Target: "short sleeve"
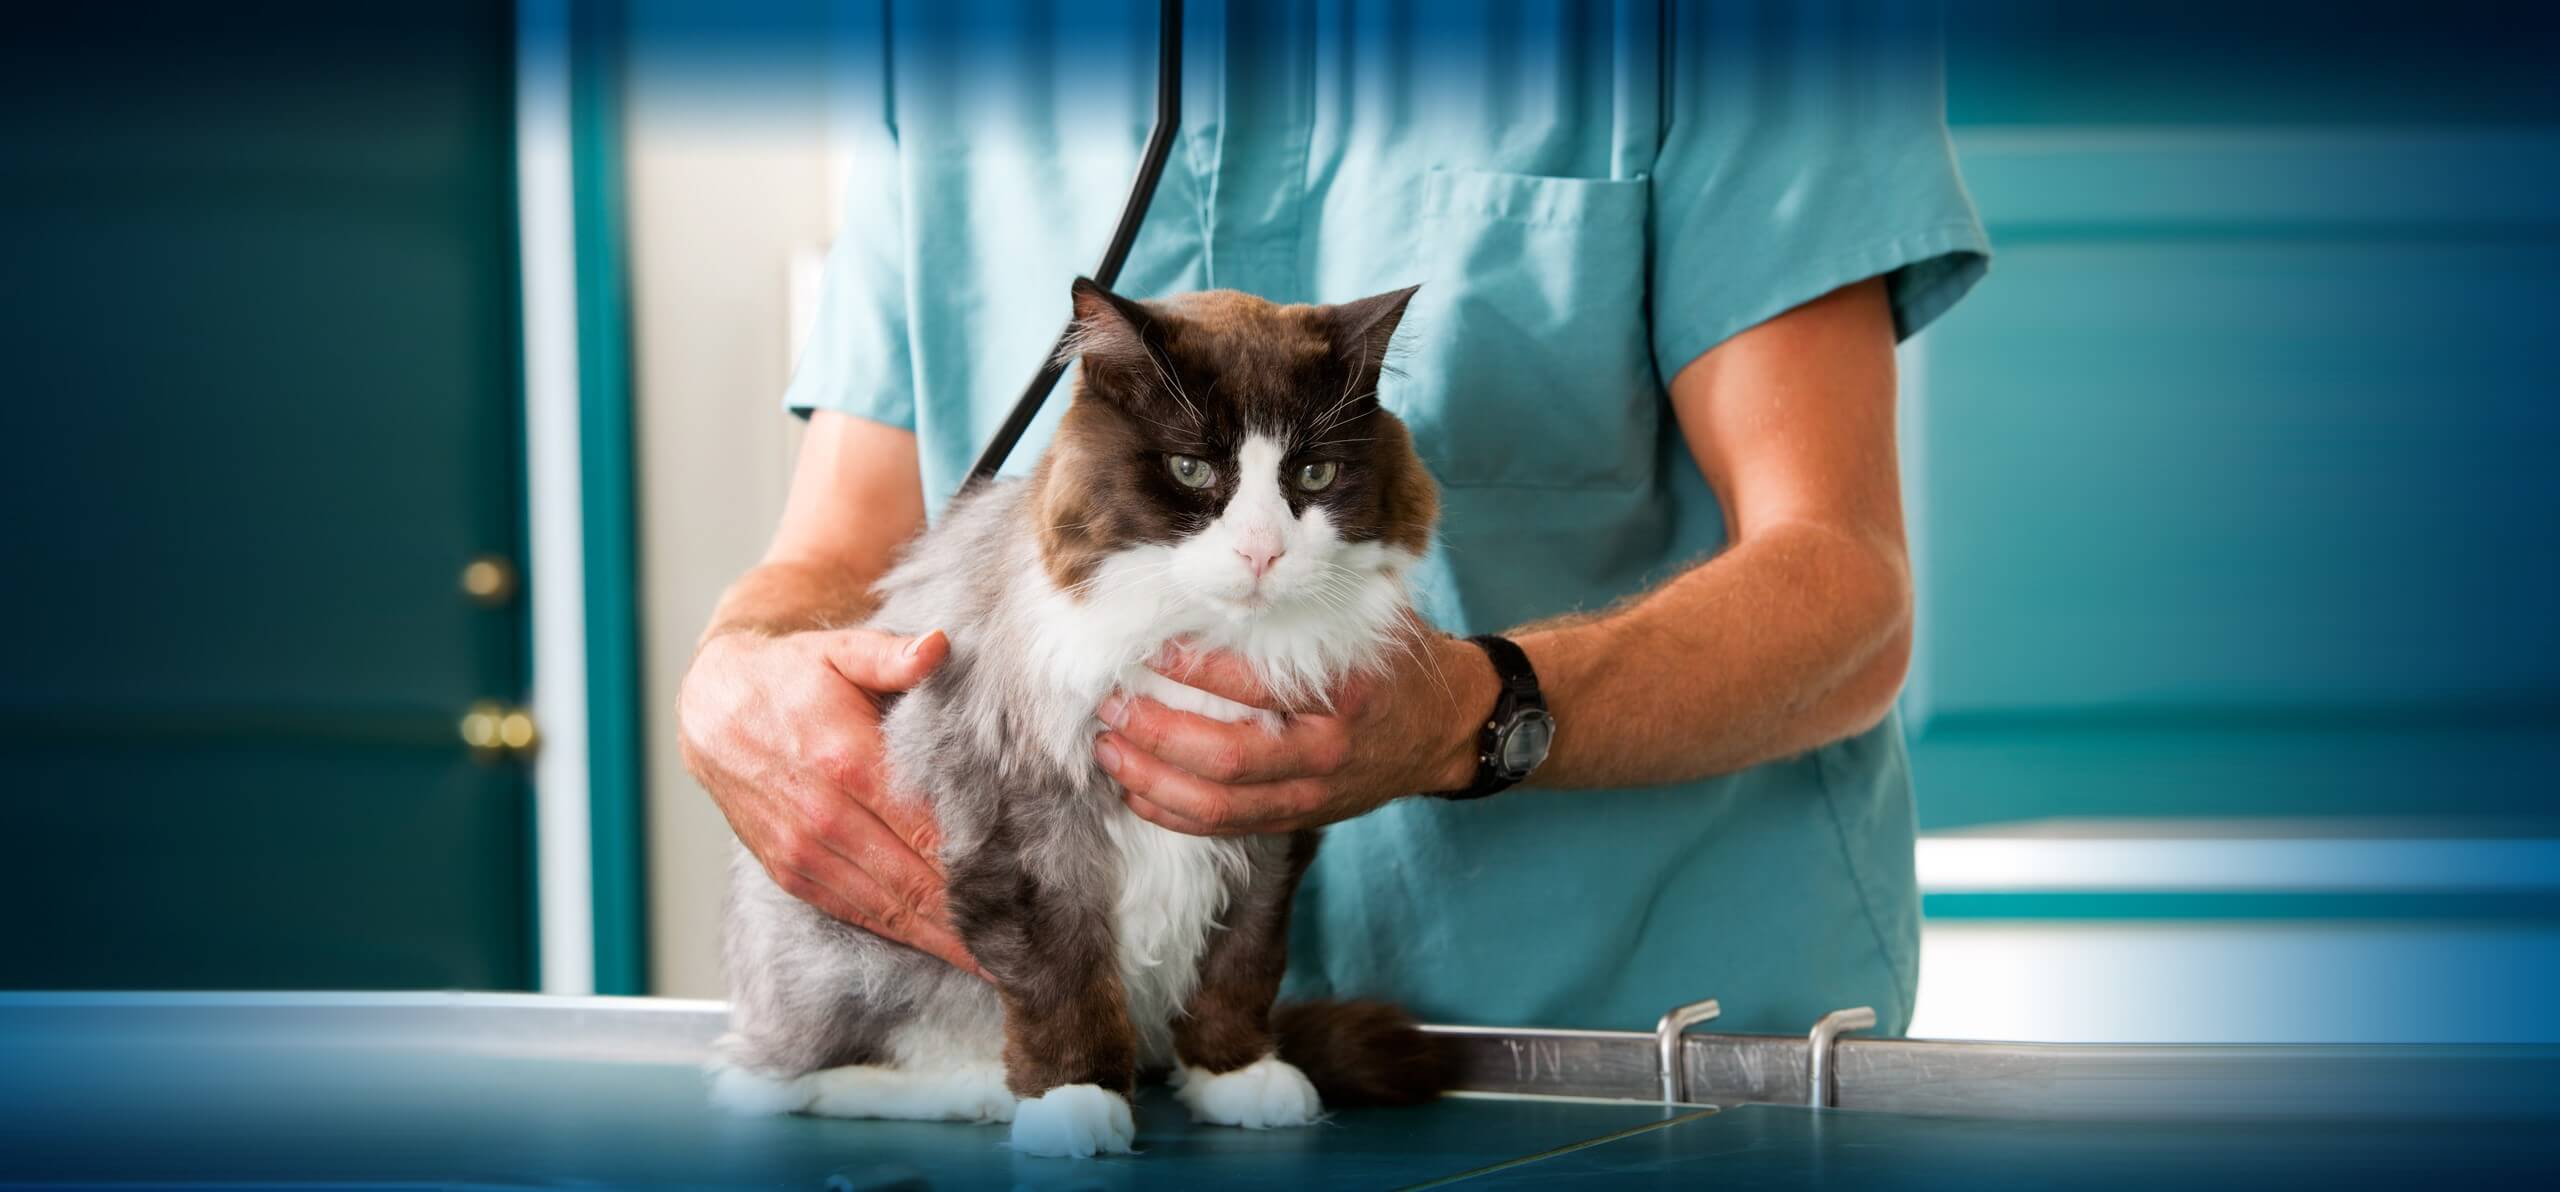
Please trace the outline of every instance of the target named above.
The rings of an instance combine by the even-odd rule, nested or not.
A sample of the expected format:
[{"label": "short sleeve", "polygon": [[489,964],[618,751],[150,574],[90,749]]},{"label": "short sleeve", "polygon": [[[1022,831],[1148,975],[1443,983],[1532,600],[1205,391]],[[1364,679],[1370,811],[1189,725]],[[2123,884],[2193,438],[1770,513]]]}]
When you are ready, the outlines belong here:
[{"label": "short sleeve", "polygon": [[912,431],[916,423],[906,290],[906,232],[899,152],[886,85],[886,40],[863,38],[859,47],[882,54],[874,72],[855,69],[839,110],[849,134],[849,164],[841,222],[826,262],[819,305],[784,400],[787,408],[804,417],[814,410],[833,410]]},{"label": "short sleeve", "polygon": [[1673,6],[1666,50],[1665,121],[1652,186],[1652,335],[1657,367],[1665,378],[1735,334],[1845,284],[1885,276],[1899,339],[1915,333],[1954,304],[1986,272],[1989,245],[1958,171],[1944,121],[1943,75],[1935,9],[1928,5],[1871,0],[1842,4],[1749,3]]}]

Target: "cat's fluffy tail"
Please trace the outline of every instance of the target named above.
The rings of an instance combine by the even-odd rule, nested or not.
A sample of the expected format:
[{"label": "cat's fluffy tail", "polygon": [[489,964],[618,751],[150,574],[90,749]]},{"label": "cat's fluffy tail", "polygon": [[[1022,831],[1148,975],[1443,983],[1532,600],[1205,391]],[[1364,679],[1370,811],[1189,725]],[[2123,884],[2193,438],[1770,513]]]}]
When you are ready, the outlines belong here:
[{"label": "cat's fluffy tail", "polygon": [[1447,1040],[1422,1033],[1413,1018],[1399,1007],[1376,1001],[1316,1001],[1276,1005],[1272,1015],[1279,1056],[1305,1073],[1328,1107],[1416,1104],[1434,1099],[1453,1084],[1456,1058]]}]

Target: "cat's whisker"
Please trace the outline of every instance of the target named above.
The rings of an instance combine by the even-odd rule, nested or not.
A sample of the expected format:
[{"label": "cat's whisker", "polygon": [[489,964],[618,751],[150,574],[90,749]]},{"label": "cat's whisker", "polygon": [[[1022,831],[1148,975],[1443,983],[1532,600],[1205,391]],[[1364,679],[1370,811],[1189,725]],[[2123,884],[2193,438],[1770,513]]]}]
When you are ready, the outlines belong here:
[{"label": "cat's whisker", "polygon": [[[1350,612],[1355,608],[1359,597],[1360,575],[1336,563],[1328,563],[1325,569],[1314,576],[1311,594],[1331,612]],[[1446,697],[1455,700],[1454,690],[1437,658],[1422,647],[1409,627],[1401,626],[1386,635],[1385,644],[1413,658],[1430,676]]]},{"label": "cat's whisker", "polygon": [[1353,609],[1353,593],[1345,586],[1326,585],[1311,589],[1306,595],[1329,613],[1343,613]]},{"label": "cat's whisker", "polygon": [[1388,635],[1390,643],[1410,656],[1432,677],[1446,699],[1455,702],[1455,693],[1436,657],[1422,647],[1410,632],[1400,629]]},{"label": "cat's whisker", "polygon": [[[1171,573],[1175,566],[1174,561],[1167,559],[1137,566],[1106,576],[1098,574],[1085,580],[1078,588],[1078,594],[1090,601],[1096,601],[1121,594],[1138,585],[1151,582]],[[1107,586],[1101,581],[1110,580]]]},{"label": "cat's whisker", "polygon": [[1061,529],[1092,529],[1102,517],[1101,513],[1097,512],[1089,516],[1072,521],[1060,520],[1051,520],[1048,524],[1054,528]]},{"label": "cat's whisker", "polygon": [[1146,357],[1170,396],[1178,400],[1189,413],[1195,424],[1205,424],[1205,416],[1182,387],[1177,379],[1150,350]]},{"label": "cat's whisker", "polygon": [[1133,416],[1168,433],[1169,435],[1180,436],[1185,433],[1183,429],[1153,418],[1132,412]]},{"label": "cat's whisker", "polygon": [[[1107,576],[1099,576],[1086,580],[1085,589],[1088,595],[1115,594],[1136,585],[1153,581],[1171,573],[1174,565],[1170,560],[1127,570]],[[1101,585],[1101,581],[1106,579],[1110,581],[1106,587]]]},{"label": "cat's whisker", "polygon": [[1345,423],[1349,422],[1355,411],[1346,411],[1344,415],[1317,428],[1312,433],[1320,438]]},{"label": "cat's whisker", "polygon": [[1332,429],[1340,420],[1336,415],[1344,410],[1355,400],[1359,383],[1366,371],[1367,346],[1364,341],[1359,361],[1353,370],[1347,375],[1343,393],[1333,404],[1313,420],[1316,426],[1315,434],[1321,435]]}]

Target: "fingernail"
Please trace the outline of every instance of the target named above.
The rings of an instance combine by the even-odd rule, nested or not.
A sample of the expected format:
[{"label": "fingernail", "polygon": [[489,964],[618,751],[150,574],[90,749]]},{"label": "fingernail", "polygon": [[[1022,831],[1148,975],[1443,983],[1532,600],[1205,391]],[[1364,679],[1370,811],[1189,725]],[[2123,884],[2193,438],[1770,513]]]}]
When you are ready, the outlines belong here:
[{"label": "fingernail", "polygon": [[1116,693],[1106,699],[1100,706],[1097,712],[1099,718],[1116,729],[1122,727],[1122,719],[1126,705],[1125,697]]},{"label": "fingernail", "polygon": [[1106,738],[1096,738],[1095,756],[1103,768],[1116,773],[1122,761],[1119,749]]},{"label": "fingernail", "polygon": [[920,655],[926,642],[940,630],[933,630],[912,638],[903,648],[901,657],[911,660]]}]

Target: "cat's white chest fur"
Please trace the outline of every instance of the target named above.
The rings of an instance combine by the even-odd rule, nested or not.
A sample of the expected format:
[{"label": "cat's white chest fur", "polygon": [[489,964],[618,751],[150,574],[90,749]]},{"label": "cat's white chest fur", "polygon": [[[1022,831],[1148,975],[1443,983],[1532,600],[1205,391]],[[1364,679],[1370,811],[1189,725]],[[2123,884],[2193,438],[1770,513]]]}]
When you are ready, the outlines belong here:
[{"label": "cat's white chest fur", "polygon": [[1197,988],[1202,954],[1224,908],[1230,875],[1245,862],[1242,843],[1235,839],[1194,837],[1159,828],[1120,807],[1106,822],[1120,864],[1121,886],[1116,912],[1120,972],[1144,1063],[1172,1063],[1171,1024]]},{"label": "cat's white chest fur", "polygon": [[[1051,717],[1032,726],[1038,747],[1066,769],[1093,766],[1094,708],[1115,689],[1177,709],[1235,723],[1271,723],[1273,715],[1169,680],[1140,663],[1170,638],[1247,657],[1262,670],[1315,690],[1373,656],[1403,609],[1400,556],[1390,565],[1368,559],[1376,547],[1366,547],[1356,579],[1328,604],[1245,619],[1188,605],[1167,589],[1149,552],[1131,551],[1105,564],[1094,586],[1107,597],[1083,599],[1049,587],[1031,602],[1026,667],[1049,686]],[[1156,827],[1115,802],[1104,819],[1119,868],[1120,888],[1115,910],[1119,966],[1145,1063],[1172,1062],[1171,1025],[1198,985],[1200,960],[1248,860],[1245,840],[1191,836]]]},{"label": "cat's white chest fur", "polygon": [[[1188,836],[1150,824],[1122,806],[1106,822],[1120,862],[1121,888],[1116,913],[1121,973],[1140,1040],[1143,1061],[1152,1064],[1173,1062],[1169,1025],[1196,989],[1201,955],[1226,906],[1228,892],[1247,860],[1241,839]],[[1244,722],[1268,715],[1172,681],[1142,667],[1124,671],[1122,689],[1172,707],[1233,722]]]}]

